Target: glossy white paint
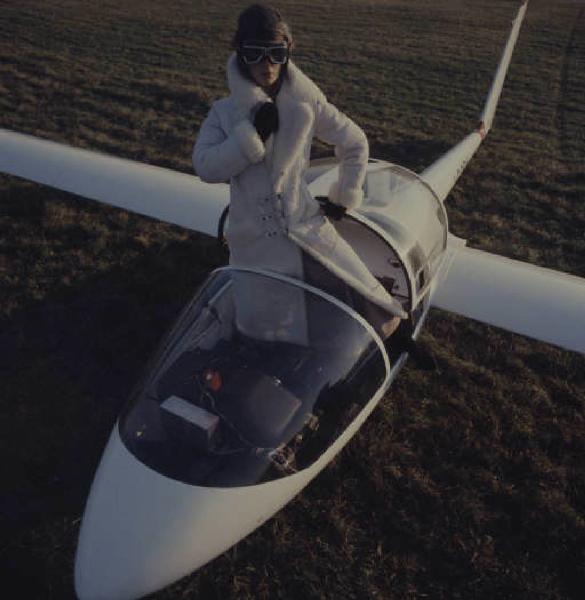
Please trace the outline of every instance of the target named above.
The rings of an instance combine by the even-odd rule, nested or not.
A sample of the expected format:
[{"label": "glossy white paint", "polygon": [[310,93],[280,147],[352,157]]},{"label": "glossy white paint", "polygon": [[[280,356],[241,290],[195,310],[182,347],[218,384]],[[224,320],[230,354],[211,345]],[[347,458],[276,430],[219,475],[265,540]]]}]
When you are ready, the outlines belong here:
[{"label": "glossy white paint", "polygon": [[506,76],[511,60],[513,52],[527,8],[528,0],[523,1],[512,24],[512,29],[505,47],[481,116],[479,122],[483,124],[484,136],[490,130]]},{"label": "glossy white paint", "polygon": [[126,449],[115,426],[93,482],[82,524],[75,565],[75,587],[80,600],[121,600],[141,597],[165,586],[195,570],[229,548],[262,524],[302,490],[333,458],[355,434],[378,403],[404,364],[404,355],[392,368],[383,386],[330,448],[310,467],[286,478],[254,486],[231,488],[207,488],[189,485],[164,477],[141,463]]},{"label": "glossy white paint", "polygon": [[297,475],[261,485],[237,488],[207,488],[188,485],[165,477],[146,467],[126,450],[115,427],[94,481],[84,516],[77,552],[75,572],[76,590],[80,600],[137,598],[161,588],[198,568],[233,545],[263,523],[303,488],[320,470],[317,465]]},{"label": "glossy white paint", "polygon": [[472,132],[429,167],[421,173],[421,177],[434,191],[441,201],[445,200],[469,162],[479,147],[482,141],[481,135],[477,132]]},{"label": "glossy white paint", "polygon": [[461,246],[453,251],[450,267],[439,282],[432,300],[433,306],[575,351],[585,353],[585,279]]},{"label": "glossy white paint", "polygon": [[196,177],[168,169],[110,156],[101,153],[79,149],[0,128],[0,171],[99,201],[140,214],[211,235],[216,235],[219,217],[229,201],[229,186],[225,184],[206,184]]}]

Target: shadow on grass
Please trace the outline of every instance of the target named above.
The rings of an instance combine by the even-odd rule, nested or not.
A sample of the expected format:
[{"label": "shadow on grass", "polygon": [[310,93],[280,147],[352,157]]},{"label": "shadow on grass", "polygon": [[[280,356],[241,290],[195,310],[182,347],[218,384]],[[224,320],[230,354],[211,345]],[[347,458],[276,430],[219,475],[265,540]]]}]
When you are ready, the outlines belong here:
[{"label": "shadow on grass", "polygon": [[450,143],[439,140],[417,140],[413,139],[392,143],[375,140],[371,140],[370,145],[370,157],[385,160],[408,168],[418,173],[425,169],[449,150],[453,146]]},{"label": "shadow on grass", "polygon": [[[63,581],[63,573],[71,574],[79,522],[92,479],[108,435],[118,415],[160,339],[209,272],[221,263],[214,239],[198,238],[191,242],[171,244],[163,250],[146,250],[141,259],[128,266],[113,268],[74,287],[58,289],[41,302],[28,305],[0,323],[0,366],[3,406],[0,414],[1,450],[6,468],[0,493],[0,531],[6,542],[0,554],[4,572],[2,580],[26,591],[28,597],[45,597],[48,589],[58,590],[53,597],[65,598],[72,594],[71,581]],[[51,537],[69,558],[70,565],[54,564]]]}]

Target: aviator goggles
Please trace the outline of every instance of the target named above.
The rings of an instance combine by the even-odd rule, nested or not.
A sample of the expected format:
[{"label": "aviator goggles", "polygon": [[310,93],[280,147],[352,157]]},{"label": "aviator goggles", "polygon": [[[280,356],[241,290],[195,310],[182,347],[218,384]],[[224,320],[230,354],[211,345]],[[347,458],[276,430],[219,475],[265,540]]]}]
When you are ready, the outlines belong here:
[{"label": "aviator goggles", "polygon": [[240,47],[238,52],[243,61],[247,65],[258,64],[266,57],[273,64],[284,64],[287,62],[289,55],[289,48],[285,45],[262,46],[251,44],[242,44]]}]

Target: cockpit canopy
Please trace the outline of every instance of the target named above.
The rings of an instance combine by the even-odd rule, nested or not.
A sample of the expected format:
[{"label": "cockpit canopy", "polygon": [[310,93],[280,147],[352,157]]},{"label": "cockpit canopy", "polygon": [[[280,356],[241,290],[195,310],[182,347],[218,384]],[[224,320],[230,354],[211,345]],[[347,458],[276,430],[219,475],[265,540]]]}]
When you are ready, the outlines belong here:
[{"label": "cockpit canopy", "polygon": [[316,461],[381,389],[388,377],[388,363],[378,339],[362,318],[340,302],[300,282],[269,274],[228,268],[214,273],[184,312],[166,339],[120,421],[121,436],[128,449],[145,464],[167,476],[190,484],[218,487],[249,485],[292,474]]},{"label": "cockpit canopy", "polygon": [[[393,280],[393,287],[385,286],[403,305],[406,310],[412,313],[421,310],[421,305],[426,298],[432,281],[441,263],[441,259],[447,244],[448,224],[445,208],[434,192],[419,176],[405,168],[382,161],[370,161],[364,184],[364,202],[352,213],[352,217],[361,227],[342,226],[337,229],[349,242],[374,274],[381,279]],[[326,195],[331,186],[340,177],[337,161],[330,159],[312,161],[307,178],[311,192],[315,196]],[[381,238],[388,249],[379,251],[381,246],[370,242],[374,233]]]},{"label": "cockpit canopy", "polygon": [[364,188],[365,200],[358,213],[377,225],[387,234],[395,250],[402,258],[412,280],[413,307],[417,305],[426,293],[430,284],[440,264],[441,257],[446,248],[448,229],[446,212],[443,205],[428,185],[415,174],[402,167],[387,164],[368,171]]}]

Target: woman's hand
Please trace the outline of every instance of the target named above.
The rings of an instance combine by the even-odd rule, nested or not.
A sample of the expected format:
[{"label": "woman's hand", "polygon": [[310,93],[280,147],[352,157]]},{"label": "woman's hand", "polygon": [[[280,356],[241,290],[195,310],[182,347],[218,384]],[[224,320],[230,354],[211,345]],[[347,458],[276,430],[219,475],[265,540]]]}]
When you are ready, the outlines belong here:
[{"label": "woman's hand", "polygon": [[316,196],[315,198],[319,203],[324,215],[331,219],[338,221],[344,217],[346,212],[346,208],[338,204],[331,202],[327,196]]},{"label": "woman's hand", "polygon": [[279,125],[279,119],[278,110],[274,102],[266,102],[260,106],[255,114],[253,124],[263,142],[266,142],[270,135],[278,131]]}]

